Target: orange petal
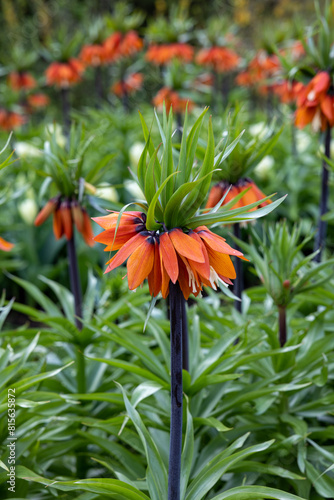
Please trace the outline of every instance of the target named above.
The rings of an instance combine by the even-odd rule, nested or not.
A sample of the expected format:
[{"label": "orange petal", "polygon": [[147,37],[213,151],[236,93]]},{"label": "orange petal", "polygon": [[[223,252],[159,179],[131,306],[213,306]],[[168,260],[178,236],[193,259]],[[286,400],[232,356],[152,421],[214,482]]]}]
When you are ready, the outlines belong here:
[{"label": "orange petal", "polygon": [[56,239],[60,239],[64,233],[61,214],[60,211],[60,209],[56,209],[53,216],[53,231]]},{"label": "orange petal", "polygon": [[[105,216],[92,218],[95,222],[99,224],[104,229],[115,229],[119,215],[119,211]],[[124,212],[121,216],[120,221],[120,225],[129,224],[135,224],[134,219],[138,218],[141,220],[142,212]]]},{"label": "orange petal", "polygon": [[209,279],[210,277],[210,266],[208,254],[205,246],[202,242],[201,238],[194,232],[190,232],[189,235],[192,239],[202,244],[202,251],[205,259],[204,263],[193,262],[190,258],[188,262],[191,268],[197,272],[200,276],[202,278]]},{"label": "orange petal", "polygon": [[141,233],[138,233],[129,240],[124,245],[111,260],[107,262],[108,266],[105,273],[109,272],[122,264],[136,249],[144,240],[146,236]]},{"label": "orange petal", "polygon": [[69,203],[67,201],[63,201],[61,204],[59,211],[60,211],[64,233],[68,241],[72,238],[73,232],[73,228],[71,210]]},{"label": "orange petal", "polygon": [[153,238],[149,235],[144,241],[132,254],[129,258],[127,263],[128,275],[128,281],[129,289],[131,290],[135,289],[147,278],[153,267],[154,262],[155,250]]},{"label": "orange petal", "polygon": [[161,289],[162,283],[162,279],[159,248],[159,244],[155,239],[155,247],[154,262],[153,267],[148,277],[148,281],[150,293],[153,297],[157,296]]},{"label": "orange petal", "polygon": [[331,126],[333,124],[334,120],[334,100],[332,96],[326,95],[323,99],[321,103],[321,109],[324,114],[328,120]]},{"label": "orange petal", "polygon": [[208,229],[202,230],[197,234],[204,240],[206,245],[210,247],[213,251],[225,254],[239,256],[237,257],[242,257],[243,255],[241,252],[234,249],[225,242],[224,238],[221,237],[210,231]]},{"label": "orange petal", "polygon": [[76,227],[79,232],[82,232],[83,230],[83,226],[84,224],[82,210],[77,201],[73,201],[71,207],[72,217]]},{"label": "orange petal", "polygon": [[304,108],[298,108],[296,112],[295,119],[295,126],[298,128],[303,128],[310,123],[313,119],[316,112],[316,108],[308,108],[302,107]]},{"label": "orange petal", "polygon": [[210,264],[217,273],[218,275],[222,275],[232,279],[234,279],[236,276],[235,270],[232,262],[229,256],[225,254],[214,251],[207,245],[208,256],[209,255]]},{"label": "orange petal", "polygon": [[105,251],[109,251],[116,250],[120,249],[130,238],[137,234],[137,230],[135,225],[127,226],[119,226],[115,238],[115,230],[107,230],[94,237],[95,241],[103,244],[108,245]]},{"label": "orange petal", "polygon": [[36,218],[33,225],[38,226],[44,223],[47,218],[54,212],[57,206],[58,200],[58,198],[54,198],[50,200],[46,203],[46,204],[41,210],[36,217]]},{"label": "orange petal", "polygon": [[11,243],[7,241],[1,237],[0,238],[0,250],[8,252],[9,251],[14,247],[14,244]]},{"label": "orange petal", "polygon": [[211,188],[207,202],[205,208],[209,208],[210,209],[216,206],[218,202],[219,202],[223,195],[223,190],[220,184],[216,184]]},{"label": "orange petal", "polygon": [[179,258],[179,275],[178,282],[180,286],[182,292],[186,301],[189,297],[192,292],[192,290],[189,284],[189,275],[186,266],[182,260],[183,259]]},{"label": "orange petal", "polygon": [[82,209],[83,221],[83,229],[82,234],[86,244],[92,247],[94,244],[94,234],[92,230],[90,219],[85,209]]},{"label": "orange petal", "polygon": [[169,288],[170,278],[165,268],[161,251],[161,246],[159,245],[160,264],[161,268],[161,280],[162,278],[161,287],[161,291],[163,298],[167,297],[169,293]]},{"label": "orange petal", "polygon": [[176,253],[173,245],[168,233],[166,232],[160,236],[160,254],[161,254],[164,266],[170,278],[175,285],[178,277],[178,262]]},{"label": "orange petal", "polygon": [[190,238],[187,234],[183,233],[183,231],[177,228],[175,228],[168,233],[175,249],[177,252],[179,254],[194,261],[204,263],[205,259],[202,250],[202,243]]}]

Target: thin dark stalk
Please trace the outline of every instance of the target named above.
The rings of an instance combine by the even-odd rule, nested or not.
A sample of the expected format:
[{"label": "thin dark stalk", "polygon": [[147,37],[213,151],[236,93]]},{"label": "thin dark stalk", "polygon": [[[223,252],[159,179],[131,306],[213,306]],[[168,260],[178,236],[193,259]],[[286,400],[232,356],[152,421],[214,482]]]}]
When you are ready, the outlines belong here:
[{"label": "thin dark stalk", "polygon": [[[74,234],[73,234],[71,239],[67,241],[67,246],[69,265],[70,281],[72,293],[74,297],[75,315],[75,323],[78,329],[82,330],[82,299],[80,279],[75,243]],[[86,376],[85,357],[79,346],[76,345],[76,368],[77,392],[80,394],[86,393]],[[86,474],[86,460],[85,456],[79,453],[86,451],[84,447],[77,450],[76,462],[77,476],[79,478],[85,478]]]},{"label": "thin dark stalk", "polygon": [[[323,215],[327,213],[328,209],[329,189],[329,168],[327,162],[323,159],[322,168],[321,191],[320,197],[318,230],[317,230],[314,248],[314,251],[319,250],[318,254],[313,258],[316,263],[321,261],[322,252],[325,246],[326,240],[327,226],[327,222],[322,219]],[[331,128],[328,126],[325,133],[325,155],[329,160],[330,158]]]},{"label": "thin dark stalk", "polygon": [[74,234],[73,234],[71,239],[67,241],[67,247],[69,263],[70,280],[71,288],[74,297],[75,313],[75,323],[78,329],[82,329],[82,299],[80,279],[75,243]]},{"label": "thin dark stalk", "polygon": [[179,286],[178,281],[176,284],[170,283],[170,316],[171,338],[171,410],[170,433],[170,448],[169,461],[168,484],[168,500],[180,500],[181,453],[182,451],[182,423],[183,401],[182,372],[182,343],[183,315],[182,301],[183,295]]},{"label": "thin dark stalk", "polygon": [[[242,309],[242,303],[241,299],[242,295],[243,287],[243,268],[241,259],[235,257],[235,262],[236,278],[234,282],[234,287],[233,292],[240,300],[235,300],[234,304],[237,311],[241,313]],[[233,226],[234,234],[236,238],[240,239],[240,224],[236,222]],[[240,249],[236,243],[235,248],[236,250],[240,251]]]},{"label": "thin dark stalk", "polygon": [[188,330],[187,315],[186,311],[187,307],[186,305],[186,301],[184,298],[183,294],[181,294],[182,308],[182,350],[183,368],[184,370],[189,371],[189,339]]},{"label": "thin dark stalk", "polygon": [[95,87],[97,100],[97,104],[96,104],[98,108],[102,106],[101,105],[103,100],[103,89],[102,74],[102,70],[101,66],[97,66],[95,69]]},{"label": "thin dark stalk", "polygon": [[67,88],[62,88],[61,91],[62,109],[63,113],[64,131],[65,135],[68,139],[69,136],[70,126],[70,106],[69,93],[69,89]]},{"label": "thin dark stalk", "polygon": [[286,308],[281,306],[280,305],[278,309],[279,311],[279,336],[280,346],[282,347],[285,345],[287,338],[286,315]]}]

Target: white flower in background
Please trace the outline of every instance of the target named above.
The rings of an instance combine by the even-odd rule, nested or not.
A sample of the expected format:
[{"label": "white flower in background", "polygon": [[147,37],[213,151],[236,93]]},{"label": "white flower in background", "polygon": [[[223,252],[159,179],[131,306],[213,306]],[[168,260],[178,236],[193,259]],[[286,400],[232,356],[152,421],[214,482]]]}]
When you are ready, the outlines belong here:
[{"label": "white flower in background", "polygon": [[296,130],[295,138],[296,142],[296,146],[298,153],[302,153],[302,152],[306,151],[312,142],[310,135],[305,132],[301,130]]},{"label": "white flower in background", "polygon": [[35,146],[26,142],[17,142],[15,145],[15,151],[16,155],[20,158],[34,158],[39,157],[42,155],[42,151],[40,150]]},{"label": "white flower in background", "polygon": [[248,130],[250,134],[258,139],[262,139],[263,138],[270,132],[270,128],[266,124],[265,122],[261,122],[254,124],[249,127]]},{"label": "white flower in background", "polygon": [[118,194],[115,188],[110,185],[102,185],[97,187],[95,192],[95,196],[111,202],[118,202],[119,198]]},{"label": "white flower in background", "polygon": [[129,150],[129,156],[131,167],[136,168],[139,162],[140,157],[145,147],[145,144],[141,142],[135,142],[131,147]]},{"label": "white flower in background", "polygon": [[51,136],[55,135],[55,139],[57,143],[60,147],[64,147],[66,144],[66,138],[63,134],[62,132],[62,128],[59,124],[55,123],[50,123],[52,124],[49,124],[45,127],[47,139],[51,138]]},{"label": "white flower in background", "polygon": [[254,170],[257,176],[261,179],[267,179],[269,175],[271,170],[273,167],[275,162],[273,157],[269,155],[268,155],[264,157],[263,157],[261,161],[259,163],[255,168]]},{"label": "white flower in background", "polygon": [[124,185],[127,191],[136,199],[141,199],[141,200],[145,199],[145,197],[142,191],[136,182],[132,180],[125,180]]},{"label": "white flower in background", "polygon": [[29,225],[33,225],[33,224],[38,212],[38,207],[36,202],[33,196],[29,196],[29,191],[28,193],[28,197],[24,200],[18,204],[18,211],[22,219],[25,223]]}]

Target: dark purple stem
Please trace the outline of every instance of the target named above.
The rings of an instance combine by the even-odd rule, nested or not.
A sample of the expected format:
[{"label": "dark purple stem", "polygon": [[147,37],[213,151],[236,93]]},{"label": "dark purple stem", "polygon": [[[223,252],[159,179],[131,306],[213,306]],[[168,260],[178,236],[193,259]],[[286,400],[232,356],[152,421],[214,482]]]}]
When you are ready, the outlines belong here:
[{"label": "dark purple stem", "polygon": [[178,283],[174,284],[171,281],[169,289],[170,293],[170,314],[171,344],[171,409],[170,432],[170,449],[169,460],[168,483],[168,500],[180,500],[181,455],[182,449],[182,424],[183,402],[182,371],[182,333],[184,321],[183,317],[185,310],[182,306],[182,301],[184,298]]},{"label": "dark purple stem", "polygon": [[279,309],[279,334],[280,346],[282,347],[285,345],[287,338],[286,317],[286,308],[282,306],[279,306],[278,311]]}]

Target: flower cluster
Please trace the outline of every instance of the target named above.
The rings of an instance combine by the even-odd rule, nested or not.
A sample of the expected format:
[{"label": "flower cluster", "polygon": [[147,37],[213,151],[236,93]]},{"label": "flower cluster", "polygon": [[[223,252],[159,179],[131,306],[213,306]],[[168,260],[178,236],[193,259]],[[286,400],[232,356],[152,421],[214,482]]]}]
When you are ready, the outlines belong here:
[{"label": "flower cluster", "polygon": [[239,74],[236,79],[236,83],[241,86],[247,86],[245,87],[256,86],[260,94],[267,94],[271,89],[271,85],[266,81],[276,75],[280,67],[280,62],[278,56],[274,55],[269,55],[264,51],[260,50],[255,56],[248,65],[247,69]]},{"label": "flower cluster", "polygon": [[73,227],[74,225],[82,235],[87,245],[92,246],[94,245],[93,237],[94,237],[91,226],[90,219],[85,208],[81,207],[77,200],[62,199],[60,195],[59,195],[49,200],[39,213],[34,222],[35,226],[39,226],[44,223],[47,218],[53,213],[53,231],[56,239],[60,239],[64,235],[68,241],[73,237]]},{"label": "flower cluster", "polygon": [[122,58],[131,56],[142,49],[143,45],[143,40],[138,35],[136,31],[132,30],[124,34],[120,32],[116,32],[112,34],[101,44],[86,45],[82,48],[79,58],[85,66],[90,66],[97,67],[105,64],[109,64]]},{"label": "flower cluster", "polygon": [[[227,194],[222,204],[225,205],[231,201],[242,192],[246,193],[230,208],[233,209],[241,208],[264,199],[266,196],[256,185],[250,178],[241,178],[236,183],[232,184],[224,180],[214,185],[211,189],[206,206],[209,209],[216,206],[225,194]],[[271,203],[271,199],[260,203],[257,206],[261,208]],[[254,207],[250,210],[255,210],[257,207]]]},{"label": "flower cluster", "polygon": [[168,87],[163,87],[156,95],[153,99],[153,103],[160,111],[164,104],[168,113],[171,107],[175,113],[181,113],[185,112],[186,108],[190,111],[193,107],[193,103],[191,100],[180,97],[178,92]]},{"label": "flower cluster", "polygon": [[126,77],[124,81],[119,81],[112,85],[111,90],[117,96],[121,97],[125,95],[131,94],[141,89],[143,82],[143,73],[132,73]]},{"label": "flower cluster", "polygon": [[84,65],[77,59],[73,58],[66,62],[54,62],[50,64],[46,71],[46,81],[48,85],[54,85],[60,88],[66,88],[79,82],[84,71]]},{"label": "flower cluster", "polygon": [[[243,254],[229,246],[223,238],[213,233],[205,225],[184,232],[182,228],[178,228],[158,230],[147,230],[146,223],[146,214],[139,212],[125,212],[120,214],[116,212],[106,216],[92,218],[105,230],[93,239],[106,245],[105,251],[119,250],[112,259],[107,262],[108,266],[105,272],[109,272],[121,265],[127,260],[127,273],[129,289],[134,290],[147,279],[151,296],[155,297],[161,292],[164,298],[168,297],[170,280],[173,284],[178,281],[184,297],[187,301],[190,294],[199,295],[204,285],[216,289],[219,282],[226,284],[232,284],[231,280],[236,277],[230,254],[243,259]],[[117,221],[119,225],[116,232]]]},{"label": "flower cluster", "polygon": [[295,103],[297,99],[299,93],[302,89],[304,85],[300,82],[287,80],[283,80],[274,84],[272,87],[273,92],[279,97],[282,103],[287,104]]},{"label": "flower cluster", "polygon": [[218,73],[230,71],[234,69],[238,66],[240,62],[240,58],[236,52],[226,47],[222,47],[214,46],[216,47],[207,48],[200,50],[196,58],[196,62],[201,65],[208,66],[215,70]]},{"label": "flower cluster", "polygon": [[146,60],[154,64],[159,65],[164,65],[170,63],[174,59],[184,62],[189,62],[193,60],[194,50],[192,46],[188,44],[184,43],[172,43],[170,44],[163,44],[157,45],[153,44],[149,46],[146,55]]},{"label": "flower cluster", "polygon": [[13,71],[8,76],[8,84],[12,90],[17,91],[22,91],[30,90],[36,87],[37,83],[35,79],[31,74],[27,72]]},{"label": "flower cluster", "polygon": [[14,129],[18,128],[24,124],[26,120],[24,116],[16,112],[11,111],[4,109],[0,109],[0,129],[7,131],[10,131]]},{"label": "flower cluster", "polygon": [[334,126],[334,104],[333,85],[330,76],[326,71],[322,71],[315,76],[311,81],[298,92],[297,101],[297,108],[295,120],[295,124],[298,128],[302,128],[311,123],[312,127],[314,131],[325,130],[328,126],[330,127]]}]

